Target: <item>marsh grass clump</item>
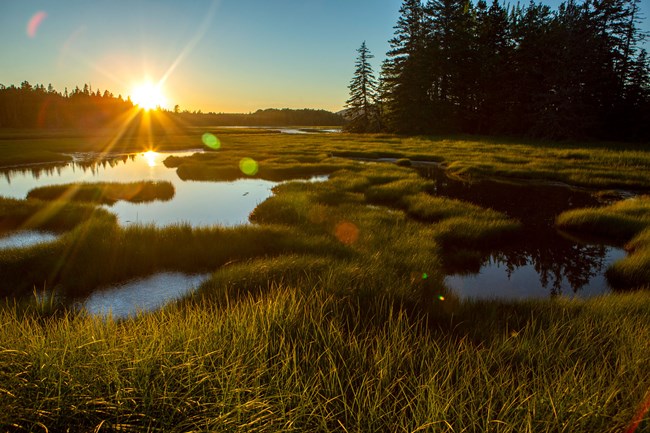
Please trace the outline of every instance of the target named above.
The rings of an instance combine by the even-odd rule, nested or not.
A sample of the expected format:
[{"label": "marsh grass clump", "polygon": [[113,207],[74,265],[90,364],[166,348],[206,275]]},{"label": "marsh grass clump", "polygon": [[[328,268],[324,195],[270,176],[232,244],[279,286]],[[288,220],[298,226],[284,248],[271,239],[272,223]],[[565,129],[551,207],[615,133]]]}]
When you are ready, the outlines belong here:
[{"label": "marsh grass clump", "polygon": [[[497,242],[503,242],[521,227],[518,223],[497,212],[458,201],[433,197],[423,192],[432,188],[434,183],[420,177],[415,171],[390,164],[369,164],[333,173],[326,182],[312,183],[292,182],[274,187],[275,195],[258,206],[249,217],[253,223],[287,225],[301,232],[324,236],[341,243],[351,254],[345,263],[339,262],[333,264],[331,278],[335,281],[340,276],[347,290],[361,298],[381,294],[411,305],[431,305],[428,301],[421,303],[422,299],[448,296],[442,282],[442,257],[455,251],[457,257],[464,257],[462,250],[483,250]],[[473,261],[479,260],[472,254]]]},{"label": "marsh grass clump", "polygon": [[[176,168],[178,176],[184,180],[219,181],[229,181],[251,177],[273,181],[282,181],[292,179],[307,179],[314,176],[327,175],[352,164],[347,161],[338,160],[321,153],[302,155],[293,154],[285,156],[280,155],[272,149],[261,152],[250,153],[241,148],[234,152],[223,154],[219,152],[198,154],[182,158],[170,156],[163,162],[167,167]],[[247,173],[240,168],[240,162],[247,158],[256,164],[256,171]]]},{"label": "marsh grass clump", "polygon": [[290,230],[284,227],[268,226],[254,226],[194,228],[182,225],[159,228],[155,226],[130,226],[124,229],[113,222],[91,220],[77,227],[54,242],[29,248],[0,250],[0,273],[7,276],[0,284],[1,293],[24,294],[29,292],[34,285],[58,289],[67,296],[82,296],[101,286],[165,270],[172,270],[191,273],[211,271],[229,262],[258,257],[291,253],[328,252],[341,253],[342,248],[336,243],[326,238],[307,235],[296,238]]},{"label": "marsh grass clump", "polygon": [[579,209],[566,212],[558,216],[555,224],[562,230],[595,236],[617,243],[625,243],[625,248],[630,252],[629,256],[615,263],[606,271],[606,275],[611,285],[617,288],[633,288],[650,286],[650,196],[642,196],[617,202],[609,206],[599,208]]},{"label": "marsh grass clump", "polygon": [[432,181],[421,178],[406,178],[370,187],[365,192],[366,199],[372,203],[390,205],[394,207],[401,207],[404,197],[427,191],[433,191],[436,184]]},{"label": "marsh grass clump", "polygon": [[156,201],[168,201],[174,197],[175,191],[171,182],[165,181],[141,181],[137,182],[126,183],[110,182],[80,183],[46,186],[33,189],[27,194],[27,199],[54,200],[62,200],[70,202],[85,202],[111,205],[120,200],[136,203],[140,203]]},{"label": "marsh grass clump", "polygon": [[72,229],[81,223],[90,219],[98,219],[116,222],[115,216],[105,210],[89,204],[58,201],[51,202],[32,199],[23,200],[0,197],[0,231],[19,230],[38,230],[63,231]]}]

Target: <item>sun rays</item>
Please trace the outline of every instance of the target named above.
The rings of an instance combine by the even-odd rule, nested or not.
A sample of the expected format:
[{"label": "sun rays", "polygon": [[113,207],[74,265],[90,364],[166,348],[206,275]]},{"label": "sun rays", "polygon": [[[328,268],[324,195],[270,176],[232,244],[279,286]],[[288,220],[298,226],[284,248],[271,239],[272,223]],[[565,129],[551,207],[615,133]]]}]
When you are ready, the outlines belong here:
[{"label": "sun rays", "polygon": [[161,83],[155,84],[148,80],[134,86],[131,91],[131,100],[138,106],[147,111],[160,108],[165,108],[167,104],[167,99],[163,91]]}]

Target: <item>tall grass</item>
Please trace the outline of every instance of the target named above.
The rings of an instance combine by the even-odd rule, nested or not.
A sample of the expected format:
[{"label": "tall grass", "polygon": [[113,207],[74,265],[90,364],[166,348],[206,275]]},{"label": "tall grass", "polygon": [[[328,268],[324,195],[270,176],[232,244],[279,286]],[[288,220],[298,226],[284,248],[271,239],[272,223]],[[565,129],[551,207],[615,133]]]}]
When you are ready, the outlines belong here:
[{"label": "tall grass", "polygon": [[195,228],[185,225],[179,225],[160,228],[153,226],[131,226],[123,228],[112,222],[90,220],[64,235],[57,241],[24,249],[14,249],[0,250],[0,272],[4,277],[0,283],[0,294],[30,294],[34,286],[59,290],[68,296],[78,296],[86,294],[102,286],[164,270],[174,270],[188,272],[200,272],[211,271],[226,263],[256,257],[289,253],[330,252],[339,254],[342,249],[338,243],[320,237],[308,236],[297,237],[285,227],[257,226]]},{"label": "tall grass", "polygon": [[[218,304],[201,299],[119,322],[73,314],[43,322],[10,308],[0,309],[0,407],[0,429],[94,430],[237,431],[377,431],[620,432],[630,425],[647,396],[650,359],[650,298],[644,293],[583,301],[541,301],[522,303],[480,302],[458,305],[433,325],[421,317],[409,315],[381,296],[361,306],[354,297],[333,295],[331,290],[297,289],[282,285],[272,287],[262,295],[245,297]],[[647,414],[640,416],[642,426],[650,422]]]}]

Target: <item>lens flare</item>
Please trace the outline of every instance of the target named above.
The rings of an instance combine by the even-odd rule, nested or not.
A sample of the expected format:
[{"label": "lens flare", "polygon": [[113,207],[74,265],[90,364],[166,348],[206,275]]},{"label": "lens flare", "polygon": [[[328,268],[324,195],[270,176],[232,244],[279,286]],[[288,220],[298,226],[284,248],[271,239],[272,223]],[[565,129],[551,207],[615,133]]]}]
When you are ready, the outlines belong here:
[{"label": "lens flare", "polygon": [[423,273],[422,275],[422,279],[428,279],[429,275],[427,273]]},{"label": "lens flare", "polygon": [[[640,425],[641,425],[645,416],[650,410],[650,389],[646,395],[645,399],[640,405],[635,416],[632,421],[625,433],[635,433]],[[646,430],[642,428],[643,432]]]},{"label": "lens flare", "polygon": [[206,132],[202,136],[202,141],[206,146],[216,150],[220,148],[221,146],[220,140],[214,135]]},{"label": "lens flare", "polygon": [[358,240],[359,234],[359,230],[357,226],[353,223],[348,221],[343,221],[336,225],[334,230],[334,234],[338,240],[342,243],[346,245],[350,245],[354,243]]},{"label": "lens flare", "polygon": [[439,295],[438,298],[438,300],[443,301],[445,300],[445,297],[441,295]]},{"label": "lens flare", "polygon": [[239,167],[241,171],[245,174],[249,176],[253,176],[258,173],[259,169],[259,165],[254,159],[247,157],[240,159]]},{"label": "lens flare", "polygon": [[47,16],[47,13],[43,11],[39,11],[32,16],[28,22],[26,30],[27,34],[30,38],[34,38],[36,36],[38,29],[44,20]]}]

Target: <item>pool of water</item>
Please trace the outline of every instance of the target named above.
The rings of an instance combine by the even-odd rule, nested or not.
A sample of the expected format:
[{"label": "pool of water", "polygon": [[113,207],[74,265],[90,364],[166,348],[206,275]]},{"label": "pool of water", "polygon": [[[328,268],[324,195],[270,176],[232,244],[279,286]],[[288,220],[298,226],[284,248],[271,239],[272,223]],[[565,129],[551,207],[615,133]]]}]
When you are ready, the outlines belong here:
[{"label": "pool of water", "polygon": [[58,234],[43,231],[25,230],[2,234],[0,232],[0,249],[16,248],[20,248],[32,246],[36,244],[50,242],[55,240],[58,238]]},{"label": "pool of water", "polygon": [[92,294],[81,303],[81,307],[91,315],[108,316],[118,319],[136,315],[140,312],[149,312],[160,308],[171,301],[179,299],[196,289],[201,283],[208,279],[209,274],[190,275],[174,272],[165,272],[152,275],[148,277],[133,280],[97,291]]},{"label": "pool of water", "polygon": [[197,151],[166,153],[150,152],[117,156],[97,162],[87,162],[83,155],[75,155],[75,162],[55,167],[36,166],[27,168],[3,170],[0,179],[0,195],[15,198],[24,198],[31,189],[42,186],[78,182],[131,182],[145,180],[157,181],[162,180],[171,182],[176,190],[172,200],[146,203],[132,203],[121,201],[105,208],[117,215],[119,222],[124,225],[139,223],[148,224],[167,225],[177,223],[188,223],[194,226],[202,226],[216,224],[231,226],[247,223],[250,212],[260,203],[272,195],[271,189],[278,183],[259,179],[243,179],[231,182],[202,182],[181,180],[174,170],[164,166],[163,162],[169,155],[182,156],[191,155]]},{"label": "pool of water", "polygon": [[447,177],[443,170],[432,165],[418,168],[424,176],[434,180],[436,184],[435,195],[462,200],[499,211],[522,222],[523,228],[517,236],[485,255],[478,269],[474,265],[449,267],[445,283],[462,298],[503,298],[514,299],[548,297],[558,295],[587,297],[605,294],[611,291],[604,275],[607,268],[614,262],[626,256],[624,250],[605,244],[584,243],[561,233],[554,227],[555,218],[561,213],[570,209],[603,205],[588,192],[560,185],[544,184],[520,184],[489,180],[467,183]]}]

